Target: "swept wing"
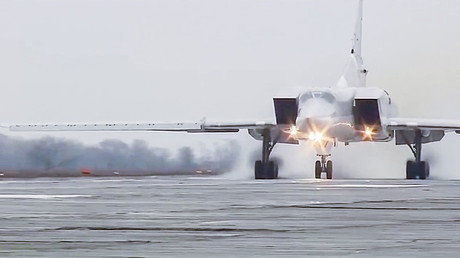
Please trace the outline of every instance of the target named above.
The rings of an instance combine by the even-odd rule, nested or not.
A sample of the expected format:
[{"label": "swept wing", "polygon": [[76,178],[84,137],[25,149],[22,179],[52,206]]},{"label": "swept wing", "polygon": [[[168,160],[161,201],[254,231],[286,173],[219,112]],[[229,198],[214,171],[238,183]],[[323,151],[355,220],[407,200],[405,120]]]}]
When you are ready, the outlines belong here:
[{"label": "swept wing", "polygon": [[166,123],[160,123],[156,122],[148,123],[96,123],[70,124],[39,124],[17,125],[13,125],[9,127],[11,131],[152,131],[175,132],[201,133],[226,132],[237,132],[241,129],[262,129],[275,127],[275,124],[267,122],[252,122],[230,123],[208,123],[203,121],[201,122],[188,122]]}]

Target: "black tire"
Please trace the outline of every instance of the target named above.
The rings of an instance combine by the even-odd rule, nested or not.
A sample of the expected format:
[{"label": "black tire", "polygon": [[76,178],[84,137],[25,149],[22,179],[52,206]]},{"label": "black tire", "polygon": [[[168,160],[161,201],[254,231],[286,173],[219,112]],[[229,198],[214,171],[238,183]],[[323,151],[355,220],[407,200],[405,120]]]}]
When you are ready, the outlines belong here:
[{"label": "black tire", "polygon": [[316,161],[315,164],[315,177],[316,179],[320,179],[321,178],[321,174],[322,170],[321,163],[320,161]]},{"label": "black tire", "polygon": [[429,177],[430,173],[430,170],[429,163],[425,161],[421,161],[420,164],[415,163],[417,162],[411,161],[407,161],[406,166],[406,178],[409,179],[419,179],[423,180]]},{"label": "black tire", "polygon": [[430,166],[428,162],[426,162],[426,177],[427,179],[430,175]]},{"label": "black tire", "polygon": [[332,179],[333,165],[331,160],[328,160],[326,164],[326,169],[327,179]]},{"label": "black tire", "polygon": [[416,164],[414,161],[407,161],[406,166],[406,179],[416,179],[417,175]]},{"label": "black tire", "polygon": [[418,172],[419,179],[423,179],[422,180],[426,179],[429,175],[429,164],[427,162],[423,161],[420,162],[420,167],[418,169],[419,174]]},{"label": "black tire", "polygon": [[274,179],[277,179],[278,177],[279,171],[279,167],[277,162],[274,162]]},{"label": "black tire", "polygon": [[278,167],[275,161],[269,161],[266,173],[266,179],[276,179],[277,177],[278,171]]},{"label": "black tire", "polygon": [[255,170],[254,168],[255,174],[255,179],[264,179],[264,175],[263,170],[262,162],[261,160],[257,160],[255,163]]},{"label": "black tire", "polygon": [[278,175],[278,167],[277,163],[273,161],[269,161],[265,168],[264,167],[261,160],[259,160],[255,162],[255,169],[254,167],[255,175],[255,179],[277,179]]},{"label": "black tire", "polygon": [[409,161],[406,162],[406,179],[415,179],[414,173],[413,172],[414,162],[409,160]]}]

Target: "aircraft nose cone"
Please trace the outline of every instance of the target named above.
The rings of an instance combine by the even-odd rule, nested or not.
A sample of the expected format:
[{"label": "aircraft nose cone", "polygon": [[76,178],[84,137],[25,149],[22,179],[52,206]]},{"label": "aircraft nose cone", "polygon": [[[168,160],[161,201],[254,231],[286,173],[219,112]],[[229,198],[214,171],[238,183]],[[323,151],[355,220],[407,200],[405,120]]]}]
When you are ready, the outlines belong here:
[{"label": "aircraft nose cone", "polygon": [[297,123],[297,127],[299,131],[306,133],[317,132],[321,132],[325,133],[327,129],[331,126],[331,121],[330,117],[320,117],[308,118],[304,117],[302,118],[298,118]]},{"label": "aircraft nose cone", "polygon": [[334,106],[333,104],[323,99],[319,98],[317,99],[311,99],[304,103],[302,105],[299,116],[305,118],[313,118],[326,117],[330,117],[335,113]]},{"label": "aircraft nose cone", "polygon": [[319,98],[317,99],[311,99],[304,103],[301,108],[296,121],[296,124],[299,130],[305,132],[317,131],[321,131],[329,126],[331,122],[331,119],[335,113],[334,106],[329,102],[323,99]]},{"label": "aircraft nose cone", "polygon": [[355,131],[354,131],[353,127],[349,124],[343,123],[337,123],[339,124],[334,124],[334,125],[330,127],[329,132],[330,136],[340,141],[344,141],[351,140],[354,136]]}]

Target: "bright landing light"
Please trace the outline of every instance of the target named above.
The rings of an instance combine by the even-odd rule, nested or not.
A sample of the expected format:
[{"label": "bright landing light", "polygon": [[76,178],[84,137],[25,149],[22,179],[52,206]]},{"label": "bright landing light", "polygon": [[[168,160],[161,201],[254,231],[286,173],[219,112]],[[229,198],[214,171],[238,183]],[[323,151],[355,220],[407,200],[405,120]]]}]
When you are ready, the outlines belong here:
[{"label": "bright landing light", "polygon": [[370,128],[366,128],[365,133],[367,136],[371,136],[373,132],[372,131]]},{"label": "bright landing light", "polygon": [[316,142],[321,142],[323,138],[323,137],[322,133],[318,132],[314,133],[315,132],[311,132],[309,136],[309,139]]},{"label": "bright landing light", "polygon": [[290,131],[290,136],[294,138],[297,136],[297,131],[298,133],[296,126],[292,125],[294,126],[291,126]]},{"label": "bright landing light", "polygon": [[365,138],[365,139],[369,139],[372,140],[372,136],[374,135],[373,129],[369,127],[366,127],[364,132]]}]

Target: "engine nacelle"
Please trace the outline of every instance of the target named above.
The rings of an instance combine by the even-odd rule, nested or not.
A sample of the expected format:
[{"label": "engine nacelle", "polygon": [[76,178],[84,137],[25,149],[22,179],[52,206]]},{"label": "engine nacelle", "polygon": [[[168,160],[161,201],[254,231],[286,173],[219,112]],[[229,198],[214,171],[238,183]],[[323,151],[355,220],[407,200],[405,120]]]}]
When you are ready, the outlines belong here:
[{"label": "engine nacelle", "polygon": [[274,103],[275,113],[276,117],[276,121],[278,125],[295,125],[298,114],[298,108],[297,99],[295,98],[275,98],[273,99]]},{"label": "engine nacelle", "polygon": [[369,127],[370,127],[377,131],[381,130],[382,125],[381,124],[380,113],[378,99],[359,99],[355,98],[353,106],[353,110],[354,124],[355,129],[360,130],[364,130]]},{"label": "engine nacelle", "polygon": [[388,141],[393,138],[393,134],[386,129],[381,120],[388,117],[391,110],[391,100],[387,92],[377,88],[364,88],[357,90],[353,103],[352,112],[353,113],[354,125],[356,132],[355,140],[360,141],[364,140],[371,141]]}]

